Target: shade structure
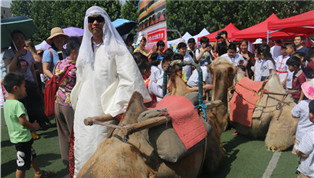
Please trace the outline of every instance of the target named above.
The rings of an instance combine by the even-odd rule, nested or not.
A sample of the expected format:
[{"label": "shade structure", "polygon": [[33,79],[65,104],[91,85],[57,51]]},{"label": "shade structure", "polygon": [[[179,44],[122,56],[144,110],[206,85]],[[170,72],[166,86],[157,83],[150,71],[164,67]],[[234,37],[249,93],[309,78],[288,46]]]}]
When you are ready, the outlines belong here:
[{"label": "shade structure", "polygon": [[121,36],[122,36],[129,33],[137,24],[137,22],[128,20],[126,19],[117,19],[111,23],[113,24],[113,25],[117,30]]},{"label": "shade structure", "polygon": [[279,30],[280,31],[294,33],[309,34],[313,34],[314,32],[314,10],[312,10],[298,15],[283,19],[275,21],[272,21],[268,22],[268,29],[271,31]]},{"label": "shade structure", "polygon": [[3,19],[1,19],[1,47],[4,48],[5,48],[10,46],[12,41],[11,37],[11,33],[16,30],[18,30],[24,33],[26,39],[27,39],[31,38],[33,34],[37,31],[37,28],[34,23],[33,20],[27,17],[23,16],[17,16],[19,17],[14,17]]},{"label": "shade structure", "polygon": [[76,36],[79,37],[83,36],[84,32],[84,29],[79,28],[75,27],[66,27],[68,28],[63,28],[64,33],[72,37]]},{"label": "shade structure", "polygon": [[187,43],[188,40],[193,37],[189,32],[186,32],[182,37],[169,41],[167,41],[168,46],[177,45],[179,42],[184,41]]},{"label": "shade structure", "polygon": [[[256,39],[257,38],[265,38],[267,37],[268,23],[272,21],[275,22],[281,20],[274,14],[273,14],[270,16],[264,21],[255,25],[242,30],[237,32],[233,33],[233,37],[235,38],[246,39],[251,40],[251,41]],[[289,37],[291,34],[288,34],[283,32],[276,32],[272,34],[271,33],[270,38],[278,37],[279,38]]]},{"label": "shade structure", "polygon": [[[227,26],[222,29],[212,33],[208,35],[205,35],[205,37],[209,38],[209,41],[215,41],[216,39],[216,34],[219,32],[223,31],[227,31],[228,35],[228,39],[227,37],[228,40],[234,39],[233,35],[231,35],[235,32],[239,31],[240,30],[231,23],[230,22]],[[200,41],[200,37],[201,38],[200,36],[197,40],[198,41]]]},{"label": "shade structure", "polygon": [[198,38],[204,36],[208,35],[211,33],[205,28],[203,28],[201,32],[198,34],[193,36],[193,37],[195,40],[196,42]]}]

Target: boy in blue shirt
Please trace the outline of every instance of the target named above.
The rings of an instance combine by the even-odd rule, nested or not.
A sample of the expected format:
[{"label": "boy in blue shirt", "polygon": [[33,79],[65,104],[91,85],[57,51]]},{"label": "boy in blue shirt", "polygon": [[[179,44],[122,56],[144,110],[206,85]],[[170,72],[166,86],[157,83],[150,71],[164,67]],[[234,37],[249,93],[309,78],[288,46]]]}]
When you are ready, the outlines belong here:
[{"label": "boy in blue shirt", "polygon": [[38,166],[36,157],[36,153],[32,146],[33,141],[32,136],[30,130],[36,130],[41,129],[39,125],[36,120],[34,123],[30,123],[28,117],[27,112],[23,104],[18,99],[25,97],[26,93],[25,83],[24,76],[19,73],[8,73],[3,80],[3,84],[8,93],[7,101],[4,104],[4,116],[7,126],[9,134],[10,140],[15,145],[17,152],[17,157],[16,164],[17,162],[16,177],[19,178],[25,178],[25,170],[28,170],[31,165],[34,170],[35,174],[35,178],[45,177],[49,174],[53,174],[51,172],[41,171]]}]

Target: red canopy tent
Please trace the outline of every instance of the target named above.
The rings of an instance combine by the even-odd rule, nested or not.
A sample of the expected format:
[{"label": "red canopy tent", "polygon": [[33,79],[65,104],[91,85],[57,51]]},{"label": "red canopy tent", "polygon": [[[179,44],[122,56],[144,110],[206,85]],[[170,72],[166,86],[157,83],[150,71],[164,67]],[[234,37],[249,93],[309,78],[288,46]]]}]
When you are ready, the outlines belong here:
[{"label": "red canopy tent", "polygon": [[312,11],[307,12],[294,16],[280,20],[268,22],[268,29],[274,32],[270,32],[271,35],[273,33],[279,31],[294,33],[309,34],[313,34],[314,32],[314,10],[310,10]]},{"label": "red canopy tent", "polygon": [[[210,38],[209,39],[209,41],[215,41],[216,39],[216,34],[219,32],[223,31],[227,31],[228,35],[228,39],[227,37],[228,40],[234,39],[232,35],[232,33],[239,31],[240,30],[231,23],[229,23],[226,27],[222,29],[215,32],[209,34],[204,37]],[[201,38],[200,36],[197,40],[198,41],[200,41],[200,37]]]},{"label": "red canopy tent", "polygon": [[[260,23],[242,30],[234,33],[232,35],[233,38],[246,39],[252,41],[256,39],[257,38],[265,38],[267,37],[268,23],[268,22],[273,21],[279,21],[280,19],[274,14],[273,14],[270,16],[264,21]],[[271,38],[275,38],[276,37],[281,39],[285,37],[289,37],[290,35],[286,33],[282,32],[276,32],[270,35]]]}]

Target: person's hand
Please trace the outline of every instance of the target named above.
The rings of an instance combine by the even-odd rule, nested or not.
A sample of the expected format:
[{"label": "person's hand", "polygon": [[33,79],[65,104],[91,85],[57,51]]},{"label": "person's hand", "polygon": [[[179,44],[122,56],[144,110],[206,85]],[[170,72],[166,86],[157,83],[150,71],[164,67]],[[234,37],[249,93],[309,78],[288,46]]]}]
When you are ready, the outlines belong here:
[{"label": "person's hand", "polygon": [[39,124],[38,124],[36,120],[35,119],[34,123],[32,123],[33,126],[35,130],[37,130],[41,128]]},{"label": "person's hand", "polygon": [[216,42],[218,41],[218,32],[215,36]]},{"label": "person's hand", "polygon": [[206,52],[210,52],[211,48],[211,46],[209,46],[205,48],[205,50]]},{"label": "person's hand", "polygon": [[21,56],[23,54],[24,50],[22,49],[18,50],[15,54],[15,58],[16,56],[17,58]]}]

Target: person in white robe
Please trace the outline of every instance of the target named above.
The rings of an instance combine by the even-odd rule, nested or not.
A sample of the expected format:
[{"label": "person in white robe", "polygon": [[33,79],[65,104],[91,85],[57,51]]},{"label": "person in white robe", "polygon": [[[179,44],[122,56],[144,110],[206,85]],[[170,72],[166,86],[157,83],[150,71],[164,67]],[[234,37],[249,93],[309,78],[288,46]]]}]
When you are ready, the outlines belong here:
[{"label": "person in white robe", "polygon": [[[77,82],[71,93],[71,99],[72,105],[75,110],[74,125],[74,177],[78,174],[80,170],[97,149],[99,143],[108,137],[112,133],[113,129],[108,127],[98,125],[88,126],[84,125],[84,119],[90,117],[106,114],[109,114],[114,117],[125,112],[129,101],[132,95],[136,91],[141,93],[144,98],[144,102],[149,102],[151,99],[143,81],[141,74],[133,58],[129,52],[122,38],[112,24],[108,14],[101,8],[97,6],[92,6],[86,12],[84,20],[84,33],[77,61]],[[116,121],[108,121],[108,123],[113,123]]]}]

